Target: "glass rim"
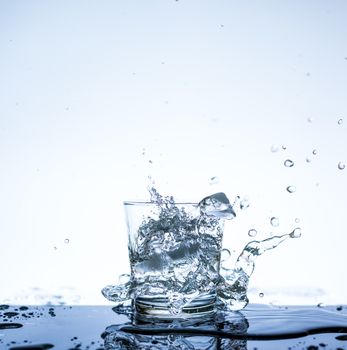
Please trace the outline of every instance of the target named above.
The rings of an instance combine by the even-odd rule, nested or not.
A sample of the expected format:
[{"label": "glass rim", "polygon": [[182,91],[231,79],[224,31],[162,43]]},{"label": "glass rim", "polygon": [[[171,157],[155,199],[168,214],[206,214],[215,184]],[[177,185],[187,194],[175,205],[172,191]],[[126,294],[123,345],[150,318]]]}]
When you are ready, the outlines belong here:
[{"label": "glass rim", "polygon": [[[153,202],[145,201],[130,201],[126,200],[128,201],[123,201],[123,205],[128,206],[133,205],[137,205],[150,206],[150,205],[154,206],[158,206],[158,204]],[[199,203],[193,202],[176,202],[173,204],[181,206],[182,205],[189,205],[198,206]]]}]

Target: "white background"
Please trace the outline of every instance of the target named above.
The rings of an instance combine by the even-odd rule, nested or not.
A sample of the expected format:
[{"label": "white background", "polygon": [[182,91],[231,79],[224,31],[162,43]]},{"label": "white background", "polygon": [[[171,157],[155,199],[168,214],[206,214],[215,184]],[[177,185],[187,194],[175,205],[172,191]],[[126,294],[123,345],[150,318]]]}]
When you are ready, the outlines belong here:
[{"label": "white background", "polygon": [[[347,169],[338,170],[338,162],[347,162],[347,5],[345,1],[197,1],[192,0],[100,1],[11,1],[1,0],[0,12],[0,302],[18,302],[24,299],[33,302],[46,302],[45,293],[72,302],[105,303],[100,291],[105,284],[116,284],[118,274],[128,271],[126,232],[122,200],[149,198],[146,188],[149,173],[154,177],[159,192],[180,199],[196,201],[213,192],[224,191],[232,201],[236,195],[249,196],[251,207],[226,226],[225,245],[237,255],[249,240],[248,229],[255,228],[259,232],[256,238],[263,239],[271,233],[288,233],[298,226],[302,228],[302,237],[285,243],[276,249],[259,258],[250,286],[254,292],[251,301],[282,303],[301,302],[347,303],[346,262],[346,217]],[[280,218],[279,228],[271,227],[269,220],[273,216]],[[296,165],[287,169],[282,162],[291,158]],[[291,195],[285,190],[288,185],[296,185],[297,191]],[[219,176],[219,184],[211,186],[208,179]],[[280,147],[276,153],[270,151],[272,144]],[[262,300],[256,297],[260,291],[266,293]],[[340,126],[338,118],[345,118]]]}]

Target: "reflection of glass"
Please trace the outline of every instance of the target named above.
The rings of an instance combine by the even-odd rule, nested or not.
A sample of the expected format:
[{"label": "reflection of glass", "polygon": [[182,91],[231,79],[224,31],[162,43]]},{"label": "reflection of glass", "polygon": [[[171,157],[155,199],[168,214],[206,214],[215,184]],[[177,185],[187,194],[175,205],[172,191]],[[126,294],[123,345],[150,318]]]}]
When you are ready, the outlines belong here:
[{"label": "reflection of glass", "polygon": [[[247,320],[241,312],[229,312],[219,311],[210,319],[203,318],[185,319],[166,321],[158,321],[154,323],[148,323],[139,321],[131,317],[131,307],[117,307],[113,310],[118,314],[125,314],[132,318],[119,325],[108,326],[103,334],[104,340],[104,345],[106,350],[123,349],[187,349],[191,350],[198,349],[217,349],[221,350],[232,349],[247,350],[247,339],[232,339],[231,335],[239,335],[246,334],[249,325]],[[225,336],[229,333],[229,337]]]},{"label": "reflection of glass", "polygon": [[215,311],[216,295],[216,286],[219,276],[220,255],[223,232],[223,221],[213,217],[201,216],[200,209],[197,204],[189,203],[175,203],[174,207],[163,209],[154,203],[136,202],[124,202],[128,229],[129,255],[132,281],[135,291],[135,296],[133,302],[138,316],[161,318],[190,317],[200,317],[204,315],[211,315]]}]

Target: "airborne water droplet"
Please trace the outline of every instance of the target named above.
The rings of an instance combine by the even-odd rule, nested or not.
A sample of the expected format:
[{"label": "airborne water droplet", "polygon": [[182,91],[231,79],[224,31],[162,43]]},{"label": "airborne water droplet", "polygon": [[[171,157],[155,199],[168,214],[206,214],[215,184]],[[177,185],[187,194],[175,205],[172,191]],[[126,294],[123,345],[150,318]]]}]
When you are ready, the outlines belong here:
[{"label": "airborne water droplet", "polygon": [[248,199],[247,198],[243,198],[240,202],[240,209],[243,210],[247,209],[250,205],[250,203]]},{"label": "airborne water droplet", "polygon": [[211,185],[218,184],[219,182],[220,181],[218,176],[214,176],[210,178],[209,183]]},{"label": "airborne water droplet", "polygon": [[253,237],[255,237],[257,234],[257,230],[253,229],[250,229],[248,232],[248,236]]},{"label": "airborne water droplet", "polygon": [[278,152],[279,148],[277,145],[272,145],[271,148],[271,152],[276,153],[274,152]]},{"label": "airborne water droplet", "polygon": [[344,170],[345,168],[345,164],[343,162],[339,162],[338,165],[338,169],[340,170]]},{"label": "airborne water droplet", "polygon": [[284,162],[285,167],[293,167],[294,166],[294,162],[292,160],[288,159]]},{"label": "airborne water droplet", "polygon": [[270,221],[271,225],[275,227],[278,227],[279,225],[279,219],[276,217],[272,217]]},{"label": "airborne water droplet", "polygon": [[295,218],[295,222],[298,223],[300,222],[300,219],[299,218]]},{"label": "airborne water droplet", "polygon": [[343,119],[341,117],[338,121],[338,123],[340,126],[343,122]]},{"label": "airborne water droplet", "polygon": [[291,185],[287,187],[287,191],[290,193],[292,193],[296,192],[296,187],[292,185]]},{"label": "airborne water droplet", "polygon": [[231,254],[231,253],[228,249],[224,248],[226,249],[222,249],[221,252],[221,262],[224,262],[230,258]]},{"label": "airborne water droplet", "polygon": [[313,155],[317,155],[317,150],[315,148],[312,152]]},{"label": "airborne water droplet", "polygon": [[306,162],[309,163],[311,162],[311,159],[308,157],[306,157]]},{"label": "airborne water droplet", "polygon": [[285,150],[287,149],[286,145],[282,145],[282,149]]},{"label": "airborne water droplet", "polygon": [[310,123],[314,122],[313,121],[313,119],[314,118],[311,117],[307,118],[307,121]]},{"label": "airborne water droplet", "polygon": [[260,298],[264,297],[264,293],[260,292],[259,295],[259,297],[262,297]]},{"label": "airborne water droplet", "polygon": [[64,241],[65,244],[68,244],[70,241],[67,237]]},{"label": "airborne water droplet", "polygon": [[301,237],[301,228],[297,227],[299,228],[296,228],[288,235],[292,238],[297,238]]}]

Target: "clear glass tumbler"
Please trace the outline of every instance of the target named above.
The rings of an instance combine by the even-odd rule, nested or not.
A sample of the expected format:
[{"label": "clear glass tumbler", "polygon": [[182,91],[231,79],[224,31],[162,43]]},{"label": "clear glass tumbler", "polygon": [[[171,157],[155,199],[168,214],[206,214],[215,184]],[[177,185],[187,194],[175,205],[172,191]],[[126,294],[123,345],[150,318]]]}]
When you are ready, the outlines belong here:
[{"label": "clear glass tumbler", "polygon": [[223,221],[201,215],[198,204],[192,203],[176,203],[171,205],[163,206],[147,202],[132,202],[124,201],[128,232],[128,243],[131,274],[134,290],[133,305],[138,316],[167,319],[193,317],[199,317],[213,314],[216,306],[216,283],[218,283],[223,232]]}]

